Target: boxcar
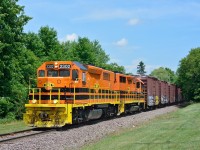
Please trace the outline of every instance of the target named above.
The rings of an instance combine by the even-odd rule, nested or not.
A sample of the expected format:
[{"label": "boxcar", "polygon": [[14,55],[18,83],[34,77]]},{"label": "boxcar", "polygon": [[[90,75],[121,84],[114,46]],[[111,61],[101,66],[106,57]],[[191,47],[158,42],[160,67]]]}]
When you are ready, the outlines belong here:
[{"label": "boxcar", "polygon": [[161,105],[167,105],[169,102],[169,92],[168,83],[164,81],[160,81],[160,101]]},{"label": "boxcar", "polygon": [[151,107],[158,106],[160,102],[160,83],[158,79],[154,77],[146,76],[142,76],[141,79],[143,81],[144,85],[145,100],[147,105],[147,107]]}]

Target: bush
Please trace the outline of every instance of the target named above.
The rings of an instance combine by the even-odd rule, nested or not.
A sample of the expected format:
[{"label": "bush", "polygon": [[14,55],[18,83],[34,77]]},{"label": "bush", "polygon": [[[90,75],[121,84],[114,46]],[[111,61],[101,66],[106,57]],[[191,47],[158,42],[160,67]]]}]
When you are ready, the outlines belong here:
[{"label": "bush", "polygon": [[11,113],[9,111],[13,108],[13,104],[9,102],[10,100],[10,98],[6,97],[1,97],[0,100],[0,109],[1,107],[0,112],[0,118],[4,118],[8,116],[9,115],[10,117]]}]

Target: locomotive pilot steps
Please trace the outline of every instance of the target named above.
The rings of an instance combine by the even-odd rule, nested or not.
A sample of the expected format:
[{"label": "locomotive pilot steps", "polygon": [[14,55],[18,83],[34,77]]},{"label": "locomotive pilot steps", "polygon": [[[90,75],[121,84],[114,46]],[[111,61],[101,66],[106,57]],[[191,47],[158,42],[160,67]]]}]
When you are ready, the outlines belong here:
[{"label": "locomotive pilot steps", "polygon": [[103,117],[109,117],[122,114],[120,113],[130,113],[146,108],[145,94],[143,90],[143,82],[137,77],[120,73],[116,73],[97,67],[90,65],[85,65],[75,61],[50,61],[42,64],[37,71],[37,88],[29,88],[29,104],[25,104],[26,111],[23,117],[26,124],[37,127],[61,127],[67,124],[73,124]]}]

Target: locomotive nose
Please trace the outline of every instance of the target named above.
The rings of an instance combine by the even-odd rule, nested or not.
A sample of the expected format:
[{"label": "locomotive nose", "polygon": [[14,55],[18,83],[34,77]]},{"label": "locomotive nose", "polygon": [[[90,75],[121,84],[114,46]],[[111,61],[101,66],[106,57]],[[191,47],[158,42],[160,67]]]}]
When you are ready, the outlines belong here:
[{"label": "locomotive nose", "polygon": [[53,88],[57,88],[65,86],[69,84],[69,80],[71,79],[67,79],[54,77],[55,78],[38,78],[37,85],[37,86],[41,88],[45,88],[47,90],[52,90]]}]

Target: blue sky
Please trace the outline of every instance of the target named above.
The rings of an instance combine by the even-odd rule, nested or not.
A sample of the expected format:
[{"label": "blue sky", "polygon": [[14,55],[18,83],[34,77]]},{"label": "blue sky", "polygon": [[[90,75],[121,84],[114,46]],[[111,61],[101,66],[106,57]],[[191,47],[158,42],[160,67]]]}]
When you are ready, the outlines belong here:
[{"label": "blue sky", "polygon": [[131,72],[135,75],[139,61],[143,61],[146,66],[147,74],[159,67],[167,67],[175,71],[178,67],[180,60],[187,55],[192,48],[200,47],[200,0],[103,0],[99,1],[89,0],[32,0],[19,0],[18,4],[25,6],[25,14],[33,18],[25,27],[25,32],[31,31],[37,33],[41,26],[47,26],[54,28],[57,32],[59,41],[76,40],[78,36],[83,37],[88,37],[91,41],[98,40],[100,44],[105,51],[110,56],[111,62],[115,62],[125,67],[127,72]]}]

